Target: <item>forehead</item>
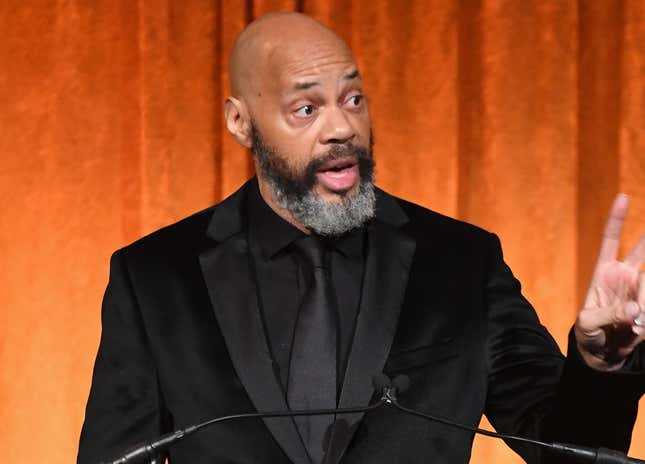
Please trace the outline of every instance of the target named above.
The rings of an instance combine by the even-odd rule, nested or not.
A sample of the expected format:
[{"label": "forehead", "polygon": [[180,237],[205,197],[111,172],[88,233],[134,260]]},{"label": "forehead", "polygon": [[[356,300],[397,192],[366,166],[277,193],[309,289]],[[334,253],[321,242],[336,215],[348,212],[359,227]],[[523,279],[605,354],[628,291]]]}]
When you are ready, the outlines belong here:
[{"label": "forehead", "polygon": [[341,40],[331,41],[302,41],[292,42],[283,46],[277,47],[268,55],[267,66],[269,81],[282,92],[287,91],[297,83],[303,81],[315,80],[321,83],[337,81],[348,72],[356,68],[356,64],[350,49]]}]

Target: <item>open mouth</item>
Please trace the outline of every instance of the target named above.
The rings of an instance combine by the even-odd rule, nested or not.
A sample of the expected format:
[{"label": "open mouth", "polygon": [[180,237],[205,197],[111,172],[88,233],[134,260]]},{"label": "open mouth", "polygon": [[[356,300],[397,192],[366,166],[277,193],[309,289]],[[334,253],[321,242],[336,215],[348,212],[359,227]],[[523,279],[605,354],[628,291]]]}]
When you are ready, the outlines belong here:
[{"label": "open mouth", "polygon": [[353,156],[345,158],[334,160],[324,163],[317,171],[317,178],[320,184],[328,190],[336,192],[342,191],[346,191],[353,187],[357,181],[358,177],[358,165],[357,161]]},{"label": "open mouth", "polygon": [[323,164],[318,170],[318,172],[323,172],[338,173],[350,168],[354,167],[357,163],[354,158],[344,158],[342,159],[334,160]]}]

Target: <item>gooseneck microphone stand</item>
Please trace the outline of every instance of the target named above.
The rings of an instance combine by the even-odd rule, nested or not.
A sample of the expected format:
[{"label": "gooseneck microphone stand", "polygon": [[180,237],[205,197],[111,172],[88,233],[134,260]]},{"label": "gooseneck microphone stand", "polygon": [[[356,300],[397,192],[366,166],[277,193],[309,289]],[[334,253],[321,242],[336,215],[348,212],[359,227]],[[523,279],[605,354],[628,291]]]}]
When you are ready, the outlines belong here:
[{"label": "gooseneck microphone stand", "polygon": [[218,423],[240,419],[263,418],[272,418],[306,416],[325,415],[337,415],[359,413],[365,413],[377,409],[387,403],[384,397],[373,404],[365,407],[330,409],[306,410],[280,411],[235,414],[211,419],[195,425],[166,434],[154,441],[138,447],[115,459],[101,462],[100,464],[131,464],[145,462],[155,464],[156,456],[180,440],[200,430]]},{"label": "gooseneck microphone stand", "polygon": [[565,455],[573,459],[573,462],[593,464],[645,464],[644,460],[629,457],[620,452],[604,448],[593,448],[570,444],[554,442],[545,442],[528,438],[494,432],[458,423],[452,420],[422,412],[402,406],[398,401],[398,394],[403,392],[410,387],[410,379],[404,375],[399,375],[391,381],[385,374],[379,374],[373,378],[374,389],[382,394],[378,401],[365,407],[330,409],[261,412],[236,414],[215,418],[162,436],[157,440],[136,448],[115,459],[101,462],[100,464],[130,464],[146,462],[150,464],[162,464],[155,461],[158,455],[180,440],[200,430],[215,424],[232,420],[258,418],[270,418],[325,415],[336,415],[360,413],[367,413],[384,406],[391,406],[403,413],[418,417],[458,429],[495,438],[526,443],[546,449],[558,454]]}]

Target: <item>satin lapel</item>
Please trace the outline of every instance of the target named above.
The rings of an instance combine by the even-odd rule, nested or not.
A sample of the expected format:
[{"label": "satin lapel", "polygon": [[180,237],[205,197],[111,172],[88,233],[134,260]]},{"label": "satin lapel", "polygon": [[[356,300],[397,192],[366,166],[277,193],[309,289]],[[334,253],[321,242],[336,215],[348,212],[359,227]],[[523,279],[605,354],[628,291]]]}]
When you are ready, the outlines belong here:
[{"label": "satin lapel", "polygon": [[[347,366],[341,394],[339,408],[347,407],[366,406],[373,395],[372,378],[382,371],[390,351],[404,297],[411,265],[416,246],[414,240],[400,232],[391,225],[375,221],[370,227],[368,235],[368,252],[359,313],[355,334]],[[341,422],[334,431],[327,463],[337,463],[344,453],[364,414],[338,416]]]},{"label": "satin lapel", "polygon": [[[258,411],[286,411],[288,407],[272,365],[273,361],[268,347],[259,312],[255,284],[249,264],[248,244],[244,233],[238,233],[200,255],[200,264],[211,302],[236,371],[251,400]],[[310,462],[293,421],[291,418],[263,419],[266,425],[289,458],[296,464],[304,464]]]}]

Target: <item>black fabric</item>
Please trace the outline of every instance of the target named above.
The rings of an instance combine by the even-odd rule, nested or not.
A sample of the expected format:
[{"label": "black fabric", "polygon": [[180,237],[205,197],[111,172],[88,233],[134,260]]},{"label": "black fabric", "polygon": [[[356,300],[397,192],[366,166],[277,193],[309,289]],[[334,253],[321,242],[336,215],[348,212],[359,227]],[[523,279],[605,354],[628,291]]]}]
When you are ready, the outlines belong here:
[{"label": "black fabric", "polygon": [[[269,345],[275,361],[276,373],[286,394],[291,349],[298,312],[310,280],[309,265],[291,245],[305,234],[276,214],[262,199],[256,182],[252,181],[249,186],[246,204],[249,226],[249,239],[252,259],[259,291],[259,303],[268,337]],[[339,312],[338,365],[338,390],[342,383],[348,355],[353,337],[361,290],[364,266],[364,241],[365,229],[361,228],[345,235],[328,241],[332,288]]]},{"label": "black fabric", "polygon": [[[308,264],[312,278],[299,310],[294,336],[290,363],[287,395],[289,407],[293,410],[331,409],[336,407],[338,317],[335,298],[332,292],[326,260],[327,255],[324,242],[316,236],[309,236],[297,240],[294,244]],[[321,415],[317,416],[301,416],[294,419],[309,455],[314,463],[322,463],[326,451],[325,436],[334,421],[334,416]]]},{"label": "black fabric", "polygon": [[[371,377],[378,371],[407,374],[412,387],[399,398],[404,405],[476,426],[484,412],[499,431],[533,437],[627,450],[639,399],[645,390],[645,348],[641,344],[623,372],[601,373],[588,368],[578,357],[573,343],[565,360],[521,292],[520,285],[504,262],[497,236],[377,191],[377,217],[368,227],[361,301],[340,399],[341,406],[366,404],[371,398]],[[249,267],[249,226],[244,206],[249,184],[223,203],[148,236],[113,254],[102,314],[102,334],[80,443],[78,463],[92,464],[173,429],[213,417],[247,411],[287,409],[284,391],[274,374],[273,361],[258,308],[257,289]],[[473,438],[470,434],[401,414],[390,407],[369,414],[339,418],[332,439],[335,463],[468,463]],[[304,464],[309,460],[291,419],[229,421],[189,437],[168,452],[171,464],[241,463]],[[526,445],[515,448],[530,463],[558,462]]]}]

